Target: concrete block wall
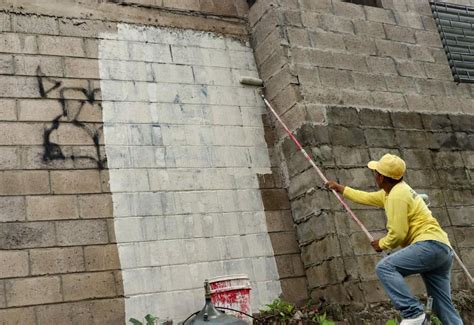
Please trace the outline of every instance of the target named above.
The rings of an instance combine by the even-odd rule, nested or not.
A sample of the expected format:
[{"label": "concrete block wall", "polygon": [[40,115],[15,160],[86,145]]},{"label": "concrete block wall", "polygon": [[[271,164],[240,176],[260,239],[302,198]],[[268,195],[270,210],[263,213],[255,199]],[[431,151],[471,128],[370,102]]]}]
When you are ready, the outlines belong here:
[{"label": "concrete block wall", "polygon": [[[2,12],[1,17],[0,49],[1,53],[0,100],[0,170],[0,249],[0,324],[115,324],[124,321],[124,304],[118,252],[115,242],[112,199],[108,185],[108,172],[100,167],[103,163],[102,115],[98,79],[98,62],[87,58],[91,55],[86,48],[86,41],[62,28],[68,24],[54,17],[22,15]],[[86,73],[77,68],[84,63]]]},{"label": "concrete block wall", "polygon": [[[368,160],[380,158],[384,152],[398,153],[408,162],[407,180],[416,190],[428,192],[434,201],[433,212],[447,230],[453,243],[466,264],[472,269],[472,245],[465,240],[472,232],[473,223],[468,220],[473,202],[470,156],[472,152],[471,143],[474,90],[471,85],[454,83],[427,0],[405,1],[382,1],[382,8],[357,5],[338,0],[310,1],[259,0],[249,11],[249,22],[258,70],[266,85],[266,96],[322,168],[327,177],[367,190],[374,189],[371,175],[365,166]],[[372,251],[366,238],[341,209],[339,203],[322,187],[323,183],[277,124],[273,129],[275,144],[273,150],[285,175],[293,218],[297,228],[298,240],[312,298],[322,296],[335,302],[344,303],[358,302],[369,303],[387,299],[374,274],[374,266],[378,258]],[[351,205],[375,236],[383,235],[385,220],[382,211]],[[465,288],[465,279],[457,266],[453,275],[454,288]],[[416,292],[421,293],[423,289],[418,278],[413,278],[412,283]],[[457,1],[468,6],[471,1]],[[461,126],[459,120],[468,123]]]},{"label": "concrete block wall", "polygon": [[[207,277],[240,273],[248,274],[252,282],[253,311],[280,295],[294,301],[307,298],[306,280],[292,222],[287,194],[267,143],[273,140],[261,118],[263,106],[254,88],[240,86],[240,75],[257,76],[253,51],[244,41],[247,37],[245,17],[248,8],[246,1],[68,1],[39,3],[6,0],[0,4],[0,63],[1,128],[0,153],[1,185],[0,200],[2,208],[1,235],[0,324],[46,324],[53,321],[63,324],[120,324],[131,316],[139,318],[148,313],[180,320],[203,305],[202,281]],[[181,29],[156,28],[170,25]]]},{"label": "concrete block wall", "polygon": [[252,303],[254,310],[271,301],[281,293],[278,272],[268,231],[260,186],[257,174],[267,174],[271,178],[271,168],[261,117],[263,108],[255,88],[239,85],[240,76],[257,76],[252,50],[239,41],[209,33],[161,28],[145,28],[128,25],[119,25],[117,34],[103,34],[99,48],[105,141],[114,205],[115,229],[122,269],[127,316],[141,315],[151,311],[163,317],[182,320],[203,306],[203,279],[224,275],[247,274],[252,282]]}]

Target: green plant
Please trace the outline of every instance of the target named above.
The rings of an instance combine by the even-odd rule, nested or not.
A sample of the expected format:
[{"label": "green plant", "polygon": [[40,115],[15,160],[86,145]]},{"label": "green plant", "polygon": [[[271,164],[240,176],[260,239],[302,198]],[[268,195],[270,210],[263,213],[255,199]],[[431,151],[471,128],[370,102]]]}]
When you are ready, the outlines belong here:
[{"label": "green plant", "polygon": [[442,323],[437,316],[433,315],[430,315],[430,319],[432,323],[432,325],[443,325]]},{"label": "green plant", "polygon": [[266,314],[277,316],[280,318],[280,322],[284,323],[292,318],[296,308],[295,307],[294,305],[278,298],[271,303],[266,305],[266,309],[260,310],[261,313]]},{"label": "green plant", "polygon": [[143,324],[150,325],[154,325],[156,320],[158,320],[158,317],[154,316],[150,314],[148,314],[144,317],[146,322],[147,323],[144,323],[134,318],[130,318],[129,321],[130,322],[134,325],[145,325]]},{"label": "green plant", "polygon": [[399,324],[397,320],[395,319],[391,319],[387,321],[386,324],[387,325],[397,325]]},{"label": "green plant", "polygon": [[320,315],[315,315],[312,320],[318,323],[318,324],[325,325],[334,325],[334,322],[327,319],[326,314],[325,312],[324,314]]}]

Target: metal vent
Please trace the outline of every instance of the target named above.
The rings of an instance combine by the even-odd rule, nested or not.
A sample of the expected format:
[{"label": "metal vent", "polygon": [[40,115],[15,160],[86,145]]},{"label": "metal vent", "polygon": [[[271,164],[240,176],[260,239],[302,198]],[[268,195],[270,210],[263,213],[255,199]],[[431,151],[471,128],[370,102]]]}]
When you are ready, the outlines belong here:
[{"label": "metal vent", "polygon": [[474,7],[465,6],[435,1],[430,3],[432,12],[436,22],[441,38],[443,46],[446,52],[450,67],[455,81],[465,83],[474,83]]}]

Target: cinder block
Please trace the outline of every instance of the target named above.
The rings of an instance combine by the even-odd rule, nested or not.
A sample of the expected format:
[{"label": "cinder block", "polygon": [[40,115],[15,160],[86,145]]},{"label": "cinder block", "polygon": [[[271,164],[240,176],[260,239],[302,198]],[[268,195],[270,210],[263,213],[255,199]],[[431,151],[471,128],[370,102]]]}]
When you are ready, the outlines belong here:
[{"label": "cinder block", "polygon": [[[285,26],[289,26],[298,27],[298,28],[303,27],[303,25],[300,11],[296,10],[290,10],[292,11],[287,10],[282,13],[283,15],[283,23]],[[294,1],[296,0],[291,0]]]},{"label": "cinder block", "polygon": [[63,275],[62,278],[64,298],[65,301],[89,299],[92,298],[97,298],[112,297],[116,295],[114,274],[111,272],[94,272],[96,273],[73,274]]},{"label": "cinder block", "polygon": [[318,264],[322,261],[341,256],[341,250],[339,240],[335,234],[331,234],[319,240],[315,240],[308,245],[301,248],[301,257],[306,267],[310,266],[312,264]]},{"label": "cinder block", "polygon": [[356,72],[352,72],[352,78],[354,82],[355,89],[374,91],[382,91],[387,90],[387,86],[386,86],[384,77],[383,76],[364,73]]},{"label": "cinder block", "polygon": [[438,32],[436,31],[430,31],[418,30],[415,32],[417,44],[423,45],[425,46],[438,48],[442,47],[441,40]]},{"label": "cinder block", "polygon": [[328,122],[332,125],[359,126],[359,120],[358,113],[356,109],[351,107],[331,107],[327,109],[327,114]]},{"label": "cinder block", "polygon": [[417,112],[427,112],[432,111],[432,107],[435,107],[435,103],[431,97],[429,96],[420,96],[413,94],[409,94],[405,96],[405,98],[408,106],[408,110],[410,111]]},{"label": "cinder block", "polygon": [[84,252],[85,264],[87,271],[110,270],[120,269],[120,262],[118,253],[118,249],[116,245],[102,245],[98,246],[88,246],[84,248]]},{"label": "cinder block", "polygon": [[293,219],[290,210],[279,210],[275,211],[266,211],[265,214],[267,228],[268,232],[272,232],[289,231],[293,230]]},{"label": "cinder block", "polygon": [[415,112],[392,112],[391,115],[392,122],[394,127],[396,128],[407,129],[423,129],[423,127],[420,114],[419,114]]},{"label": "cinder block", "polygon": [[37,36],[38,45],[39,53],[42,54],[64,56],[81,57],[85,56],[83,45],[83,39],[79,38],[71,37],[49,36]]},{"label": "cinder block", "polygon": [[320,86],[320,79],[318,70],[316,67],[312,67],[300,65],[296,65],[296,75],[298,76],[298,80],[301,85],[306,86]]},{"label": "cinder block", "polygon": [[286,112],[299,102],[301,101],[302,97],[299,87],[290,84],[275,97],[272,101],[272,105],[276,111],[280,114],[284,114]]},{"label": "cinder block", "polygon": [[3,195],[15,195],[38,194],[46,194],[50,192],[49,186],[48,175],[47,171],[5,171],[0,174],[0,180],[1,188],[0,193]]},{"label": "cinder block", "polygon": [[353,21],[355,32],[355,34],[367,37],[372,37],[380,39],[385,39],[386,37],[385,31],[383,27],[383,24],[375,22],[368,21],[362,20],[355,20]]},{"label": "cinder block", "polygon": [[375,268],[377,264],[380,260],[380,257],[375,254],[371,254],[373,255],[362,256],[358,256],[357,258],[358,272],[362,280],[365,281],[378,280],[377,276],[375,272]]},{"label": "cinder block", "polygon": [[364,282],[362,284],[362,288],[365,300],[368,303],[373,303],[382,301],[386,301],[389,299],[388,298],[379,280],[372,280],[374,281]]},{"label": "cinder block", "polygon": [[378,55],[384,57],[390,57],[398,59],[402,59],[407,60],[409,57],[408,51],[408,47],[406,44],[394,42],[392,41],[380,40],[380,39],[375,41],[378,52]]},{"label": "cinder block", "polygon": [[314,34],[314,32],[309,33],[308,29],[302,28],[288,28],[288,38],[289,44],[293,47],[311,47],[310,35],[312,36],[314,47],[317,44],[315,40],[317,36],[312,34]]},{"label": "cinder block", "polygon": [[382,23],[395,25],[396,23],[394,15],[392,10],[385,10],[385,9],[368,6],[365,6],[364,9],[366,13],[366,17],[368,21],[373,21]]},{"label": "cinder block", "polygon": [[20,152],[18,148],[17,147],[13,147],[7,146],[9,147],[0,147],[0,168],[3,170],[16,169],[20,169]]},{"label": "cinder block", "polygon": [[433,160],[431,154],[429,150],[417,149],[405,149],[401,152],[403,152],[403,159],[404,159],[406,163],[408,168],[432,168],[433,166]]},{"label": "cinder block", "polygon": [[339,16],[328,14],[322,14],[302,11],[302,20],[304,25],[311,28],[316,29],[320,28],[324,30],[342,33],[354,34],[354,26],[351,19],[347,19]]},{"label": "cinder block", "polygon": [[424,69],[425,69],[425,73],[428,79],[434,79],[447,80],[452,81],[453,77],[450,69],[448,65],[444,65],[429,63],[423,63]]},{"label": "cinder block", "polygon": [[5,12],[0,15],[0,31],[4,32],[11,31],[11,22],[10,20],[11,14]]},{"label": "cinder block", "polygon": [[456,168],[454,167],[460,168],[464,168],[464,163],[462,159],[461,152],[453,151],[437,151],[439,152],[434,152],[433,151],[432,156],[434,163],[435,169]]},{"label": "cinder block", "polygon": [[100,181],[99,172],[95,170],[78,170],[76,171],[52,171],[50,175],[51,179],[51,184],[52,192],[56,194],[62,194],[85,193],[87,194],[92,193],[97,193],[101,192],[100,187]]},{"label": "cinder block", "polygon": [[[92,301],[85,301],[70,303],[65,303],[50,305],[37,306],[38,325],[44,325],[51,324],[51,322],[58,323],[62,322],[66,325],[79,324],[117,324],[125,322],[125,309],[124,304],[123,299],[103,299]],[[69,323],[64,323],[66,321]]]},{"label": "cinder block", "polygon": [[75,219],[79,217],[77,209],[77,200],[76,196],[28,196],[26,199],[27,210],[26,211],[28,220],[44,220],[67,219]]},{"label": "cinder block", "polygon": [[1,99],[0,102],[0,121],[12,121],[17,120],[17,118],[16,105],[15,100],[5,99]]},{"label": "cinder block", "polygon": [[372,56],[370,56],[366,58],[368,67],[370,72],[381,75],[398,75],[398,73],[394,60],[391,58],[378,57]]},{"label": "cinder block", "polygon": [[408,46],[410,57],[411,58],[417,61],[431,62],[435,62],[435,59],[433,55],[433,50],[430,48],[423,46],[413,45],[409,45],[411,46]]},{"label": "cinder block", "polygon": [[397,69],[400,75],[405,77],[424,78],[426,77],[425,72],[422,65],[420,63],[407,61],[398,61],[397,64]]},{"label": "cinder block", "polygon": [[366,55],[371,56],[375,56],[377,53],[377,51],[374,39],[366,37],[359,35],[352,35],[348,34],[344,36],[344,42],[346,47],[346,51],[352,53]]},{"label": "cinder block", "polygon": [[298,245],[294,231],[287,232],[273,233],[269,234],[274,253],[275,255],[279,255],[297,253],[300,251]]},{"label": "cinder block", "polygon": [[32,15],[12,15],[12,29],[14,32],[25,33],[46,34],[55,35],[59,34],[58,19],[55,17],[51,17]]},{"label": "cinder block", "polygon": [[75,78],[100,79],[99,72],[99,65],[98,61],[94,59],[66,58],[64,60],[64,77]]},{"label": "cinder block", "polygon": [[319,78],[322,85],[327,87],[342,88],[351,88],[354,86],[354,82],[349,71],[343,70],[323,68],[319,68]]},{"label": "cinder block", "polygon": [[439,147],[438,146],[435,140],[427,134],[423,132],[417,131],[408,131],[396,130],[396,137],[398,142],[402,147],[411,148],[431,148],[435,149]]},{"label": "cinder block", "polygon": [[82,219],[103,218],[111,218],[113,215],[112,200],[112,196],[109,194],[99,194],[95,195],[82,195],[78,197],[79,209],[79,214]]},{"label": "cinder block", "polygon": [[209,13],[217,15],[230,16],[238,16],[236,5],[234,0],[226,0],[222,1],[210,0],[204,0],[200,2],[200,10],[203,12]]},{"label": "cinder block", "polygon": [[[373,178],[373,174],[370,169],[364,166],[363,168],[357,168],[345,169],[337,170],[337,176],[339,180],[342,184],[349,184],[355,188],[359,188],[366,189],[372,187],[374,184]],[[335,200],[335,196],[330,198]]]},{"label": "cinder block", "polygon": [[[388,90],[394,92],[400,92],[405,93],[408,95],[407,96],[417,92],[415,81],[413,78],[406,77],[402,77],[393,75],[394,76],[386,76],[385,78]],[[398,72],[394,73],[398,75]]]},{"label": "cinder block", "polygon": [[329,261],[325,261],[318,265],[310,267],[306,272],[307,275],[309,288],[324,287],[331,284],[338,284],[342,282],[346,275],[343,263],[342,258],[335,258]]},{"label": "cinder block", "polygon": [[456,242],[458,247],[463,248],[472,248],[474,245],[474,228],[470,227],[454,227],[453,230]]},{"label": "cinder block", "polygon": [[351,128],[341,127],[335,126],[337,127],[330,128],[329,131],[332,145],[339,145],[351,147],[352,146],[356,146],[365,145],[365,139],[363,135],[363,130],[356,128]]},{"label": "cinder block", "polygon": [[80,247],[73,247],[71,248],[61,248],[39,249],[34,249],[30,250],[30,256],[31,274],[34,275],[55,274],[66,273],[80,272],[85,270],[84,263],[83,249]]},{"label": "cinder block", "polygon": [[12,251],[2,250],[0,253],[0,273],[2,274],[2,278],[19,277],[24,277],[29,275],[28,255],[28,251]]},{"label": "cinder block", "polygon": [[[294,205],[298,202],[292,203],[292,209],[295,220],[298,224],[296,228],[297,236],[299,245],[305,245],[310,243],[313,241],[321,239],[329,234],[335,233],[335,225],[331,214],[324,212],[320,213],[319,209],[323,209],[323,206],[319,205],[313,206],[311,210],[306,212],[301,209],[298,212],[298,206]],[[319,198],[314,195],[308,200],[297,200],[304,203],[316,203],[320,202],[325,198]],[[322,205],[327,205],[330,200],[326,200]],[[310,262],[302,260],[306,264],[310,263]]]},{"label": "cinder block", "polygon": [[100,20],[94,20],[72,19],[59,19],[59,29],[60,35],[69,36],[98,38],[101,33],[109,33],[113,35],[117,33],[117,24],[112,22],[108,22]]},{"label": "cinder block", "polygon": [[406,177],[410,185],[415,188],[429,188],[438,187],[441,183],[439,182],[437,173],[430,169],[426,169],[422,170],[407,170]]},{"label": "cinder block", "polygon": [[359,112],[359,117],[361,125],[373,127],[392,127],[392,125],[389,113],[387,112],[382,111],[365,109],[361,109]]},{"label": "cinder block", "polygon": [[26,54],[30,53],[33,54],[38,52],[37,47],[36,36],[32,35],[26,35],[18,33],[2,33],[0,36],[0,52],[13,53]]},{"label": "cinder block", "polygon": [[108,235],[107,225],[105,220],[79,220],[75,221],[66,221],[56,222],[57,241],[59,246],[91,245],[96,244],[104,244],[109,242]]},{"label": "cinder block", "polygon": [[15,74],[18,75],[32,76],[36,76],[38,67],[41,67],[41,71],[47,76],[51,76],[64,77],[63,59],[59,57],[37,56],[15,56]]},{"label": "cinder block", "polygon": [[310,10],[320,12],[331,12],[332,8],[332,5],[331,0],[321,0],[316,2],[309,0],[303,0],[299,2],[302,9]]},{"label": "cinder block", "polygon": [[448,168],[452,166],[448,166],[446,169],[438,170],[438,176],[441,184],[449,188],[468,188],[472,187],[472,183],[468,177],[468,173],[463,166],[463,168]]},{"label": "cinder block", "polygon": [[393,41],[408,43],[416,43],[415,34],[415,32],[410,28],[401,27],[396,25],[392,25],[386,24],[384,26],[387,37],[389,39]]},{"label": "cinder block", "polygon": [[350,17],[354,19],[358,19],[365,20],[366,16],[364,10],[362,6],[356,4],[343,2],[333,2],[333,9],[335,14],[344,17]]},{"label": "cinder block", "polygon": [[50,277],[41,277],[6,280],[5,285],[7,304],[10,307],[45,304],[58,302],[62,301],[60,278],[56,276]]},{"label": "cinder block", "polygon": [[353,148],[349,150],[345,147],[335,146],[333,150],[336,163],[339,166],[363,166],[370,160],[369,153],[367,149],[357,149]]},{"label": "cinder block", "polygon": [[5,223],[0,226],[0,235],[1,233],[0,246],[4,249],[18,249],[34,247],[44,247],[53,246],[55,243],[55,231],[53,223],[40,222],[36,223],[29,222],[31,223]]},{"label": "cinder block", "polygon": [[455,131],[467,132],[474,131],[474,126],[471,124],[474,122],[474,118],[472,116],[466,115],[468,116],[462,115],[454,115],[452,114],[448,116],[451,121],[452,126]]},{"label": "cinder block", "polygon": [[5,197],[0,197],[0,208],[2,211],[0,222],[5,222],[20,221],[25,220],[26,213],[26,209],[25,198],[21,196],[16,197],[12,196]]},{"label": "cinder block", "polygon": [[[310,31],[309,34],[311,42],[313,48],[316,48],[326,50],[344,51],[346,49],[346,45],[350,45],[350,39],[348,39],[349,35],[343,37],[343,36],[336,33],[331,32],[315,31]],[[299,46],[310,46],[303,43]]]},{"label": "cinder block", "polygon": [[4,54],[0,55],[0,73],[5,74],[14,74],[15,65],[13,63],[13,56],[11,55],[7,55]]},{"label": "cinder block", "polygon": [[33,307],[28,307],[26,308],[18,308],[0,309],[0,324],[3,325],[16,324],[14,325],[27,324],[35,324],[35,315]]},{"label": "cinder block", "polygon": [[281,279],[280,281],[282,293],[282,299],[285,299],[287,301],[307,301],[309,297],[308,292],[308,288],[307,290],[308,285],[306,277],[296,277],[298,278],[293,278]]}]

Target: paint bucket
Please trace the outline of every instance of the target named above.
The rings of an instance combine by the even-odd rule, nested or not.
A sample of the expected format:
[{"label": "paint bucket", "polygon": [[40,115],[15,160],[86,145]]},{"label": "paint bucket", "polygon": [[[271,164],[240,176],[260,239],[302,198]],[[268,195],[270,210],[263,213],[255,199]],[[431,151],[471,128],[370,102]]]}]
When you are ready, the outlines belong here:
[{"label": "paint bucket", "polygon": [[[209,280],[211,291],[211,302],[217,307],[222,307],[234,309],[245,313],[251,315],[250,292],[251,288],[249,279],[247,275],[232,275],[228,276],[217,277]],[[228,314],[251,323],[250,317],[236,311],[224,310],[226,314]]]}]

